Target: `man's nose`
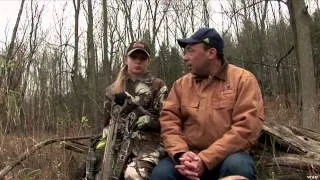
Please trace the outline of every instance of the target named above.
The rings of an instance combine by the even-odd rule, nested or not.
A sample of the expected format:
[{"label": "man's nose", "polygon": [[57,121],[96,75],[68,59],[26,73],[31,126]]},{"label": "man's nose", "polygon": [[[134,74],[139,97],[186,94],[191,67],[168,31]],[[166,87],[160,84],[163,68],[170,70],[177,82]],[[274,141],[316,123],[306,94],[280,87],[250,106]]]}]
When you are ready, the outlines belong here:
[{"label": "man's nose", "polygon": [[183,56],[183,61],[186,62],[188,61],[188,58],[185,53]]}]

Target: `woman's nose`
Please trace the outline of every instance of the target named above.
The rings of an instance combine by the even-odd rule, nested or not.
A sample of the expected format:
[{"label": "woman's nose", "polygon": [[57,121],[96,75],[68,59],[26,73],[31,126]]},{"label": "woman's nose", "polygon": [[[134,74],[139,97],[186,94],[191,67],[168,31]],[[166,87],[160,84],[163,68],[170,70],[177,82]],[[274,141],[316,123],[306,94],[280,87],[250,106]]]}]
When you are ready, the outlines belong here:
[{"label": "woman's nose", "polygon": [[136,58],[135,61],[136,63],[140,63],[144,61],[142,58]]}]

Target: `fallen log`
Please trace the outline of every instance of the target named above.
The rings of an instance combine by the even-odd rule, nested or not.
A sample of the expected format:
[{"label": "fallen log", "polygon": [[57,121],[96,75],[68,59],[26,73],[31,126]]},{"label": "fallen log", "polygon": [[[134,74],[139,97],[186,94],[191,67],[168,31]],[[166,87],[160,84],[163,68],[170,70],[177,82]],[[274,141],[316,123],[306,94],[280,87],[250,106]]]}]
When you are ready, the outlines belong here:
[{"label": "fallen log", "polygon": [[[266,169],[271,167],[271,174],[278,172],[278,179],[282,179],[281,176],[291,171],[291,172],[296,171],[297,174],[295,179],[301,179],[301,176],[305,178],[306,174],[309,175],[320,175],[320,133],[315,132],[311,130],[299,127],[290,126],[272,122],[265,122],[265,123],[261,137],[260,137],[257,145],[253,152],[258,165],[258,171],[266,171]],[[260,177],[262,179],[269,178],[271,177]],[[288,179],[292,179],[293,176]]]},{"label": "fallen log", "polygon": [[319,171],[320,173],[320,162],[316,161],[313,159],[295,155],[285,155],[287,156],[275,157],[274,157],[272,162],[268,163],[265,165],[266,167],[271,166],[281,166],[285,167],[294,168],[302,170],[311,171]]},{"label": "fallen log", "polygon": [[266,122],[263,128],[263,133],[264,133],[274,138],[275,141],[280,144],[288,147],[288,152],[294,152],[300,154],[305,154],[309,152],[312,152],[316,154],[320,155],[320,134],[307,129],[306,129],[299,127],[291,127],[286,125],[271,123],[273,122]]}]

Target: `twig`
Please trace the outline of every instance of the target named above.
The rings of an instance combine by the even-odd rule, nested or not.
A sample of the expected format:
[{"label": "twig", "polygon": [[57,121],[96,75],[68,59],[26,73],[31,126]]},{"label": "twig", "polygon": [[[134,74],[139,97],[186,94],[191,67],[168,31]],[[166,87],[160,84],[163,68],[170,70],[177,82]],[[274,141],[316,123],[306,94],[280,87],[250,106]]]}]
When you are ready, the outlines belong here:
[{"label": "twig", "polygon": [[66,149],[71,151],[79,153],[86,154],[88,150],[87,148],[81,148],[72,144],[68,143],[65,141],[61,141],[60,144],[61,145]]}]

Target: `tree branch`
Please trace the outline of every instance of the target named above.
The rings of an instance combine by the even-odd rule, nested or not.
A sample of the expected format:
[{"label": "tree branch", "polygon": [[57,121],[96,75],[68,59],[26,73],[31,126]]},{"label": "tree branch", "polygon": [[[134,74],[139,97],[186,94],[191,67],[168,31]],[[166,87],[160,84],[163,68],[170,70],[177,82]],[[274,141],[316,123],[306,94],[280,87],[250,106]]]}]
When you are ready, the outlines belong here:
[{"label": "tree branch", "polygon": [[280,65],[283,59],[284,60],[289,54],[290,56],[290,53],[294,50],[294,46],[292,46],[285,55],[284,55],[278,60],[276,64],[276,69],[278,73],[279,71]]}]

